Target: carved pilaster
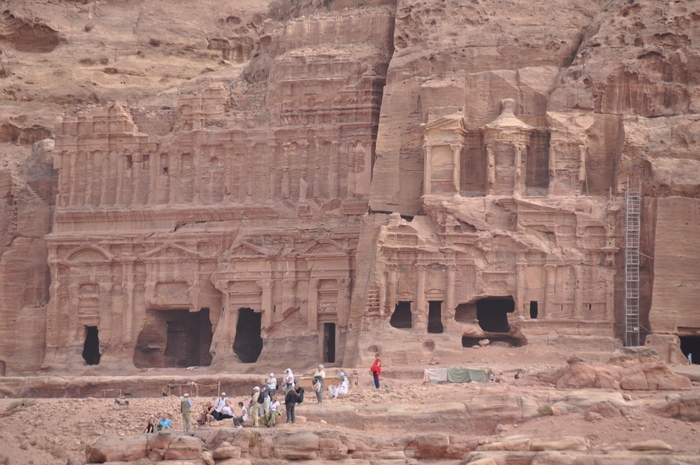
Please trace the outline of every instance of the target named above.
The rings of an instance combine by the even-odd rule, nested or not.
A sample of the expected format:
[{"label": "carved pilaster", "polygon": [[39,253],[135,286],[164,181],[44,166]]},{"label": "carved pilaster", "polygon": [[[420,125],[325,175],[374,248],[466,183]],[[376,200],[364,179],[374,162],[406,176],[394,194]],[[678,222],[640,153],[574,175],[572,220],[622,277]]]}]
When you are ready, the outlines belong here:
[{"label": "carved pilaster", "polygon": [[308,326],[309,330],[314,331],[318,330],[318,290],[319,278],[312,278],[309,280],[308,291],[308,299],[307,316]]},{"label": "carved pilaster", "polygon": [[414,317],[414,326],[417,331],[423,332],[427,331],[428,315],[425,294],[425,286],[427,267],[426,265],[417,265],[417,278],[416,301],[416,314]]},{"label": "carved pilaster", "polygon": [[272,323],[271,319],[273,304],[272,300],[273,294],[273,287],[274,281],[271,279],[257,280],[256,283],[262,290],[261,304],[262,308],[262,319],[261,326],[263,329],[269,327]]},{"label": "carved pilaster", "polygon": [[553,311],[553,304],[554,290],[556,283],[556,265],[552,264],[544,264],[545,277],[544,304],[542,319],[550,319]]}]

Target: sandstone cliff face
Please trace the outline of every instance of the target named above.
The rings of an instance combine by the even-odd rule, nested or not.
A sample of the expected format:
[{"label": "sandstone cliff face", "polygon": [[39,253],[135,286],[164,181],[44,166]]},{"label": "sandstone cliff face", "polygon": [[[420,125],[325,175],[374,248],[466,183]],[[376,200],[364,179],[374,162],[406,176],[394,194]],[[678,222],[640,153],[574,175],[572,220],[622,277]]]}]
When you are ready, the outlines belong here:
[{"label": "sandstone cliff face", "polygon": [[[264,13],[242,2],[238,11],[207,10],[192,23],[165,22],[180,6],[156,1],[139,3],[139,13],[120,4],[48,5],[37,11],[12,2],[4,16],[5,79],[12,83],[39,71],[34,56],[77,56],[96,35],[114,33],[128,44],[104,41],[106,63],[82,62],[65,85],[38,94],[56,115],[64,106],[66,93],[100,105],[71,109],[54,126],[32,106],[31,85],[6,101],[5,139],[21,146],[10,155],[19,160],[34,140],[55,134],[54,165],[59,178],[30,229],[37,243],[31,265],[10,263],[24,245],[18,240],[2,254],[6,267],[27,270],[50,267],[50,302],[32,295],[22,305],[42,308],[34,313],[17,307],[12,288],[3,292],[2,313],[22,317],[4,330],[18,329],[46,310],[46,344],[27,349],[32,363],[22,365],[13,342],[1,347],[10,372],[38,367],[78,369],[87,363],[101,369],[254,363],[270,366],[328,363],[365,364],[379,351],[387,363],[405,363],[457,352],[485,338],[515,345],[544,341],[551,335],[607,337],[612,348],[624,332],[625,191],[642,189],[640,303],[642,325],[652,332],[692,337],[700,327],[693,303],[700,295],[700,268],[692,247],[698,240],[698,101],[697,13],[689,1],[536,2],[375,0],[370,2],[273,2]],[[86,20],[81,30],[67,26],[67,18]],[[33,277],[45,294],[49,280]]]}]

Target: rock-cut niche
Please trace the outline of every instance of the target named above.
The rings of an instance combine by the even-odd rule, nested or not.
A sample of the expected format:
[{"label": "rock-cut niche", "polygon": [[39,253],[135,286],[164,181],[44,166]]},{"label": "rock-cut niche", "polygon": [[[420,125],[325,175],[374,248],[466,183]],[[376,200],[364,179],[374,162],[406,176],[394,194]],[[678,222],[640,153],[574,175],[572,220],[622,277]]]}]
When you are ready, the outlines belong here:
[{"label": "rock-cut niche", "polygon": [[213,336],[208,307],[196,312],[191,312],[187,309],[173,310],[147,310],[147,321],[137,340],[134,356],[134,365],[139,368],[158,367],[174,367],[207,366],[211,365],[211,356],[209,352]]},{"label": "rock-cut niche", "polygon": [[238,312],[238,320],[236,328],[236,334],[233,345],[233,351],[242,363],[255,363],[262,352],[263,342],[261,335],[261,313],[257,313],[249,308],[241,308]]}]

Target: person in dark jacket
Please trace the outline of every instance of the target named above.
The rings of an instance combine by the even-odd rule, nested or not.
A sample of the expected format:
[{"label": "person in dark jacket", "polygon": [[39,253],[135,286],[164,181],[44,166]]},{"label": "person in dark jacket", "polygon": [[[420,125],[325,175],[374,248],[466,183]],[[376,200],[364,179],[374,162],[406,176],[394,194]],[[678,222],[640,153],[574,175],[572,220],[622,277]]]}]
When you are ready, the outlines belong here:
[{"label": "person in dark jacket", "polygon": [[299,398],[298,389],[289,389],[286,394],[285,397],[286,423],[295,423],[295,407]]}]

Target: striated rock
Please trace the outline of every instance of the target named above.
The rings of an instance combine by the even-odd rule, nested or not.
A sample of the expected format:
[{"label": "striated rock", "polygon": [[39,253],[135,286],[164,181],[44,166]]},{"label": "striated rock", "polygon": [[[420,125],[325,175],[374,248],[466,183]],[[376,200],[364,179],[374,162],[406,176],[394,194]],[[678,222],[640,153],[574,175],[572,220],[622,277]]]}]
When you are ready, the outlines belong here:
[{"label": "striated rock", "polygon": [[561,438],[533,439],[530,446],[530,450],[535,451],[552,451],[575,450],[587,450],[587,444],[585,438],[579,437],[563,437]]},{"label": "striated rock", "polygon": [[671,446],[659,440],[649,440],[646,441],[631,443],[626,446],[628,450],[637,451],[668,451],[673,450]]},{"label": "striated rock", "polygon": [[571,364],[564,368],[553,372],[537,374],[541,380],[552,383],[559,389],[570,388],[597,388],[635,390],[684,390],[693,389],[692,384],[687,377],[672,372],[664,362],[653,362],[637,363],[624,367],[611,365],[605,366],[597,366],[579,362]]},{"label": "striated rock", "polygon": [[310,432],[303,432],[299,433],[294,433],[284,436],[278,437],[273,446],[273,453],[275,458],[287,460],[313,460],[318,458],[317,454],[320,442],[317,436]]},{"label": "striated rock", "polygon": [[147,456],[147,435],[126,436],[128,437],[113,435],[104,435],[99,438],[92,444],[86,447],[86,457],[88,462],[97,463],[111,461],[135,461],[143,458]]},{"label": "striated rock", "polygon": [[696,392],[691,392],[693,393],[684,394],[669,400],[665,403],[652,408],[652,411],[658,415],[666,417],[676,418],[688,421],[700,421],[700,393]]},{"label": "striated rock", "polygon": [[620,348],[612,352],[608,361],[609,364],[621,366],[628,366],[640,363],[651,363],[659,361],[659,354],[653,347],[623,347],[625,348]]}]

